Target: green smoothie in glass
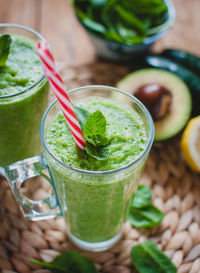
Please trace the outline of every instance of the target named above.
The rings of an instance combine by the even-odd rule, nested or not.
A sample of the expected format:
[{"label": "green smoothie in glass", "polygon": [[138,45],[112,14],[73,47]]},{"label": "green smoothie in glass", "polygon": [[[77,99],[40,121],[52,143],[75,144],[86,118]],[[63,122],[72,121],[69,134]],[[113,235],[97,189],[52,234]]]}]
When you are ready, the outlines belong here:
[{"label": "green smoothie in glass", "polygon": [[42,116],[47,106],[48,100],[48,83],[46,78],[44,77],[40,61],[35,50],[37,40],[43,39],[39,34],[29,29],[22,26],[6,24],[0,24],[0,35],[9,33],[11,38],[10,50],[6,64],[0,67],[0,166],[5,166],[11,163],[40,153],[42,148],[39,136],[39,127]]},{"label": "green smoothie in glass", "polygon": [[[52,175],[56,184],[58,195],[63,206],[66,204],[67,210],[65,214],[66,222],[69,228],[71,235],[83,241],[94,243],[108,240],[118,235],[120,232],[125,219],[128,202],[134,190],[136,189],[138,181],[137,177],[140,173],[143,166],[144,160],[138,167],[136,174],[132,174],[125,173],[111,176],[108,181],[106,177],[102,176],[94,177],[84,177],[64,172],[56,166],[51,166]],[[148,139],[144,124],[137,112],[132,109],[113,100],[93,96],[76,102],[76,106],[88,111],[91,114],[100,109],[106,119],[106,136],[108,139],[108,158],[104,160],[99,160],[89,155],[84,151],[80,151],[76,146],[69,129],[64,116],[60,111],[49,124],[46,134],[47,142],[51,151],[60,159],[65,163],[79,169],[93,171],[107,171],[119,168],[128,164],[137,158],[144,150],[147,144]]]}]

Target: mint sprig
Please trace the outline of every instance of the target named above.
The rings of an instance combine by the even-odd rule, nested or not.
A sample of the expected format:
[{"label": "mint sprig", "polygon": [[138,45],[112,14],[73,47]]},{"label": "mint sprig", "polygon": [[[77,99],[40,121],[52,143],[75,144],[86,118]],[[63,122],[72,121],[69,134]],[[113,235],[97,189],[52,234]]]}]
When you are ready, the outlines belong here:
[{"label": "mint sprig", "polygon": [[99,160],[104,160],[108,158],[108,151],[106,147],[104,147],[108,144],[108,140],[106,136],[106,120],[104,116],[101,111],[98,110],[96,111],[90,115],[86,121],[83,132],[86,142],[86,152],[91,156]]},{"label": "mint sprig", "polygon": [[87,141],[95,146],[101,146],[101,142],[104,137],[105,137],[106,133],[106,120],[104,116],[101,111],[97,110],[89,116],[85,124],[83,133],[86,140]]},{"label": "mint sprig", "polygon": [[12,42],[11,36],[8,34],[2,34],[4,35],[0,35],[0,67],[5,66],[6,62],[7,61],[10,50],[11,40]]},{"label": "mint sprig", "polygon": [[108,144],[108,140],[107,137],[103,136],[104,135],[96,134],[98,135],[87,136],[86,141],[96,147],[106,146]]},{"label": "mint sprig", "polygon": [[86,121],[90,115],[86,110],[80,107],[73,105],[74,110],[79,122],[79,123],[83,132]]},{"label": "mint sprig", "polygon": [[89,143],[86,143],[86,147],[85,147],[87,154],[99,160],[104,160],[108,158],[108,150],[107,148],[102,146],[103,147],[96,147]]},{"label": "mint sprig", "polygon": [[108,158],[108,150],[106,146],[107,146],[109,141],[107,137],[106,136],[106,119],[102,113],[102,112],[98,110],[91,114],[90,114],[85,110],[79,107],[75,106],[74,107],[75,112],[80,124],[84,137],[86,141],[86,145],[85,149],[87,153],[87,154],[96,159],[100,160],[104,160]]}]

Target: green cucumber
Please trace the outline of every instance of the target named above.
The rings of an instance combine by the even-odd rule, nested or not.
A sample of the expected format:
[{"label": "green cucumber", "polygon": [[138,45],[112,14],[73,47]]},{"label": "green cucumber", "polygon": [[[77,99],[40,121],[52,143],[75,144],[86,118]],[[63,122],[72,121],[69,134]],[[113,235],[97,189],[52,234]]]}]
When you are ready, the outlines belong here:
[{"label": "green cucumber", "polygon": [[150,67],[162,69],[167,70],[175,74],[181,78],[182,78],[185,83],[187,84],[190,89],[192,97],[193,105],[192,117],[200,114],[200,77],[196,74],[184,66],[166,58],[156,55],[148,55],[144,58],[144,62],[143,65]]},{"label": "green cucumber", "polygon": [[197,56],[188,52],[182,50],[172,49],[167,49],[163,51],[161,55],[168,58],[173,60],[185,66],[200,76],[200,57]]}]

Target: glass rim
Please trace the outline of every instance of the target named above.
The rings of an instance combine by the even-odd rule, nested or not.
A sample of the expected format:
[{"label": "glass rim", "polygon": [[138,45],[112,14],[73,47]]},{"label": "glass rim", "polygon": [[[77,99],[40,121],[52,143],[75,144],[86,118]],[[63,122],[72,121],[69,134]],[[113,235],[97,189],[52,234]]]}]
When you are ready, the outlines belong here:
[{"label": "glass rim", "polygon": [[[22,25],[16,24],[4,23],[0,23],[0,28],[6,27],[10,27],[14,29],[21,29],[26,31],[29,32],[34,35],[38,38],[43,41],[47,41],[46,40],[41,34],[34,30],[28,27]],[[14,93],[6,95],[0,96],[0,99],[4,99],[14,97],[22,94],[27,92],[33,88],[38,84],[43,81],[46,77],[43,72],[43,74],[35,83],[21,91],[17,93]]]},{"label": "glass rim", "polygon": [[135,97],[128,93],[120,89],[114,87],[103,85],[86,85],[88,86],[83,86],[69,90],[68,93],[69,94],[73,93],[80,90],[87,89],[95,89],[93,88],[100,89],[106,89],[116,91],[125,95],[132,99],[140,108],[143,112],[147,118],[150,128],[150,134],[145,148],[141,154],[135,159],[127,164],[115,169],[108,170],[102,171],[96,171],[80,169],[65,163],[52,152],[47,143],[44,136],[44,125],[48,114],[52,107],[58,102],[56,98],[50,105],[49,105],[44,114],[41,121],[40,130],[40,136],[42,144],[45,150],[46,151],[60,164],[64,167],[75,171],[84,174],[97,174],[95,175],[109,174],[121,171],[127,169],[132,166],[136,164],[139,160],[147,155],[153,143],[154,137],[154,124],[151,116],[149,112],[145,106]]}]

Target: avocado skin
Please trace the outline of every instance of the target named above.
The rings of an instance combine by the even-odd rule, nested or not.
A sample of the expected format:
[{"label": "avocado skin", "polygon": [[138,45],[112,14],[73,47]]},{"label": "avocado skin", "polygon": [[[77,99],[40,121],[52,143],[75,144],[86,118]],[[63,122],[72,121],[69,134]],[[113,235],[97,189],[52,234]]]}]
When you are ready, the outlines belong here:
[{"label": "avocado skin", "polygon": [[197,56],[189,52],[183,50],[177,49],[172,49],[168,48],[170,49],[165,49],[161,54],[161,56],[163,56],[184,66],[189,69],[200,77],[200,57]]}]

